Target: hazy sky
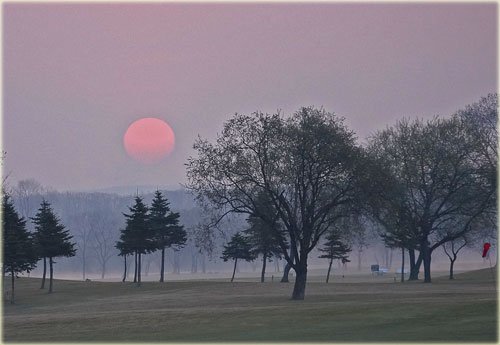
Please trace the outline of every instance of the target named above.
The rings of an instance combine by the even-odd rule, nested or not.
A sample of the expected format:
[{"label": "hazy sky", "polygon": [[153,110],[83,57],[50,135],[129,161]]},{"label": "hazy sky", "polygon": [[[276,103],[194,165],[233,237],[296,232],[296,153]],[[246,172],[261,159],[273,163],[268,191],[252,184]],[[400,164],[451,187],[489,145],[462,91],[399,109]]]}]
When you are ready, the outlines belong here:
[{"label": "hazy sky", "polygon": [[[11,172],[10,182],[31,177],[60,190],[88,189],[122,185],[174,185],[185,181],[185,163],[197,134],[213,139],[225,120],[235,113],[270,112],[280,109],[288,113],[308,105],[322,106],[347,118],[348,125],[362,138],[404,116],[430,117],[437,114],[446,115],[497,89],[497,4],[311,4],[17,4],[4,4],[3,68],[3,144],[7,154],[3,173]],[[122,138],[128,126],[141,117],[155,117],[168,121],[176,135],[175,149],[165,160],[154,165],[145,165],[130,158],[123,149]]]}]

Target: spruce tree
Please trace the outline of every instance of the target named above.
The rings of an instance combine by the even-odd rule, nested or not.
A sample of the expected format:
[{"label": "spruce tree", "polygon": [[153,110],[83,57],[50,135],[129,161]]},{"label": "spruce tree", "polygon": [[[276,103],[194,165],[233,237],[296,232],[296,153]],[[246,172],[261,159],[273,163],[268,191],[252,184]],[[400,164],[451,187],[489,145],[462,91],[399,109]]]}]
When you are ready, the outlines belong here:
[{"label": "spruce tree", "polygon": [[351,250],[351,248],[341,240],[341,236],[335,231],[331,231],[326,237],[326,241],[322,248],[317,249],[324,254],[320,255],[319,258],[325,258],[329,259],[329,266],[326,281],[328,284],[331,270],[332,263],[334,259],[340,259],[338,260],[348,261],[348,254]]},{"label": "spruce tree", "polygon": [[261,217],[251,216],[246,219],[250,226],[249,228],[243,231],[247,238],[251,246],[251,249],[255,256],[261,254],[263,262],[261,274],[261,282],[264,282],[265,278],[266,263],[273,257],[281,258],[282,250],[278,241],[277,236],[285,236],[279,232],[279,226],[278,222],[270,223],[263,220]]},{"label": "spruce tree", "polygon": [[246,261],[252,261],[255,259],[255,255],[252,251],[251,245],[248,239],[237,232],[230,240],[227,245],[224,245],[224,249],[221,257],[225,262],[231,259],[235,260],[234,261],[234,267],[231,282],[233,282],[235,274],[238,259],[242,259]]},{"label": "spruce tree", "polygon": [[150,210],[150,225],[154,234],[154,240],[156,244],[156,249],[161,250],[161,259],[160,282],[164,282],[164,271],[165,249],[171,247],[179,248],[185,245],[187,238],[186,232],[183,227],[184,226],[179,225],[179,213],[173,212],[170,209],[168,200],[164,197],[160,191],[156,191]]},{"label": "spruce tree", "polygon": [[154,235],[151,228],[149,220],[148,208],[144,203],[141,197],[137,196],[135,199],[135,205],[129,208],[130,214],[123,214],[126,218],[126,226],[124,230],[122,230],[122,235],[121,239],[127,249],[127,252],[134,253],[136,260],[136,273],[137,283],[141,285],[141,255],[154,251],[155,249]]},{"label": "spruce tree", "polygon": [[285,233],[283,228],[279,222],[277,212],[270,199],[263,193],[259,193],[256,201],[255,212],[246,219],[250,226],[247,230],[242,232],[247,236],[252,248],[253,253],[256,255],[262,254],[263,260],[261,275],[261,282],[264,282],[266,265],[267,261],[273,257],[281,258],[283,252],[288,246]]},{"label": "spruce tree", "polygon": [[10,272],[11,276],[11,290],[10,303],[14,304],[15,279],[16,273],[29,271],[35,267],[38,259],[36,255],[31,234],[26,229],[26,221],[18,215],[8,194],[3,195],[2,211],[3,217],[2,221],[3,235],[3,266],[4,272]]},{"label": "spruce tree", "polygon": [[70,257],[76,254],[75,243],[71,242],[72,237],[69,232],[54,213],[49,203],[43,200],[39,209],[35,217],[31,218],[35,225],[35,241],[38,254],[44,261],[44,268],[41,288],[44,288],[46,273],[46,259],[49,259],[50,276],[49,285],[49,293],[52,293],[53,289],[53,270],[54,258],[63,256],[64,257]]}]

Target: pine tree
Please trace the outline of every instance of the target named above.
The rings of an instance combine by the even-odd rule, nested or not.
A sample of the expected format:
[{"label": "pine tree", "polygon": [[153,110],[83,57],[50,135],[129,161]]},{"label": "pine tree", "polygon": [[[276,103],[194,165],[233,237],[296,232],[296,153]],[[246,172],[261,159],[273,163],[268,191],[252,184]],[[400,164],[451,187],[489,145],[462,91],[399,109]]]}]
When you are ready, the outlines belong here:
[{"label": "pine tree", "polygon": [[319,258],[325,258],[329,259],[329,266],[326,281],[328,284],[331,270],[332,263],[334,259],[343,260],[343,262],[348,261],[348,253],[351,252],[351,248],[346,244],[342,242],[341,237],[336,231],[331,231],[326,237],[326,241],[322,248],[317,249],[324,254],[320,255]]},{"label": "pine tree", "polygon": [[44,268],[41,288],[43,289],[44,287],[46,275],[46,259],[49,259],[50,276],[49,285],[49,293],[52,293],[53,289],[53,266],[55,257],[70,257],[76,254],[75,243],[71,242],[72,237],[54,213],[49,203],[43,200],[39,209],[35,217],[31,218],[35,225],[35,242],[39,257],[44,259]]},{"label": "pine tree", "polygon": [[28,272],[36,266],[37,258],[31,234],[26,229],[26,221],[18,215],[8,194],[3,195],[2,211],[3,217],[2,221],[3,235],[3,258],[4,272],[10,272],[11,276],[11,290],[10,303],[14,304],[15,279],[16,273],[27,271]]},{"label": "pine tree", "polygon": [[235,260],[234,267],[231,282],[233,282],[237,264],[238,259],[242,259],[246,261],[252,261],[255,259],[255,255],[252,251],[251,245],[246,237],[242,236],[241,234],[237,233],[230,240],[227,245],[224,245],[224,249],[221,257],[225,262],[231,259]]},{"label": "pine tree", "polygon": [[160,282],[164,282],[164,271],[165,249],[173,246],[179,248],[185,245],[187,238],[186,232],[183,227],[184,226],[179,225],[179,213],[171,212],[168,201],[160,191],[156,191],[150,210],[150,225],[154,234],[157,249],[162,251],[161,259]]},{"label": "pine tree", "polygon": [[[268,196],[264,193],[259,193],[256,201],[255,212],[246,219],[250,226],[244,233],[248,238],[252,248],[253,253],[257,256],[262,253],[263,258],[263,262],[261,274],[261,282],[264,282],[266,265],[267,261],[274,257],[281,258],[283,251],[287,249],[288,245],[285,232],[278,220],[279,218],[275,208]],[[280,243],[285,246],[283,248]]]},{"label": "pine tree", "polygon": [[128,253],[134,253],[136,262],[135,268],[136,272],[137,283],[141,285],[141,255],[151,252],[155,250],[154,234],[152,231],[149,220],[148,208],[144,203],[141,197],[135,197],[135,205],[129,208],[131,214],[123,214],[126,218],[126,227],[122,231],[121,240]]},{"label": "pine tree", "polygon": [[243,231],[250,243],[252,252],[256,255],[262,254],[262,258],[263,262],[261,274],[261,282],[264,282],[265,277],[266,263],[269,260],[273,257],[281,258],[282,250],[278,241],[277,236],[285,236],[280,231],[279,223],[276,221],[270,224],[259,217],[251,216],[246,219],[250,226],[249,228]]}]

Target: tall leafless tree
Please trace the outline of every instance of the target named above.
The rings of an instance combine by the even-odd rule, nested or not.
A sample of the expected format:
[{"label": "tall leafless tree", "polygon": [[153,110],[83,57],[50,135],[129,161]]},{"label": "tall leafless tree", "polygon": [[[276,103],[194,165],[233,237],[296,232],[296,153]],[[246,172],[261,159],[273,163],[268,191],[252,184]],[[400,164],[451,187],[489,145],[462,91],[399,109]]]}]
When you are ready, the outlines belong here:
[{"label": "tall leafless tree", "polygon": [[45,192],[45,188],[37,181],[34,179],[25,179],[19,181],[13,189],[13,194],[16,199],[19,206],[19,209],[24,218],[28,218],[33,216],[37,208],[41,195]]},{"label": "tall leafless tree", "polygon": [[118,220],[112,217],[101,216],[93,219],[92,223],[93,231],[92,233],[93,237],[93,244],[92,248],[95,254],[101,270],[101,279],[104,279],[106,271],[107,265],[110,259],[116,255],[115,247],[114,246],[117,240],[119,224]]},{"label": "tall leafless tree", "polygon": [[454,279],[454,265],[460,250],[467,246],[467,238],[465,236],[455,239],[443,244],[442,246],[443,250],[449,259],[450,261],[449,278],[450,280]]},{"label": "tall leafless tree", "polygon": [[94,230],[92,226],[91,221],[89,218],[91,215],[87,213],[81,213],[69,216],[69,222],[73,227],[75,235],[76,244],[78,248],[78,252],[77,252],[80,257],[82,264],[82,280],[86,280],[87,265],[88,257],[88,250],[94,237]]}]

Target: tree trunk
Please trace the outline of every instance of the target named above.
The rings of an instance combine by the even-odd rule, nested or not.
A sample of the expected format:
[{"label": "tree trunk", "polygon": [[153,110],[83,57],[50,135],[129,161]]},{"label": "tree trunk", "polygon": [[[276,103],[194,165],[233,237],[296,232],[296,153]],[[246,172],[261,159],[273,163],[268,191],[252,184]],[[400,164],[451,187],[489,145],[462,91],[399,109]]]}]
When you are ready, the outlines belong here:
[{"label": "tree trunk", "polygon": [[82,254],[82,276],[84,282],[86,279],[86,260],[85,249]]},{"label": "tree trunk", "polygon": [[138,270],[137,279],[138,277],[137,281],[139,287],[141,284],[141,253],[138,253]]},{"label": "tree trunk", "polygon": [[165,253],[165,249],[163,246],[161,254],[161,260],[160,277],[160,282],[164,282],[164,269]]},{"label": "tree trunk", "polygon": [[191,273],[197,273],[197,265],[198,257],[196,253],[197,252],[192,252],[191,255]]},{"label": "tree trunk", "polygon": [[146,258],[145,274],[145,276],[148,276],[149,275],[149,271],[151,263],[151,258],[149,255],[147,260]]},{"label": "tree trunk", "polygon": [[[495,265],[494,267],[496,268],[498,264],[499,258],[500,253],[499,255],[498,245],[496,246],[498,247],[494,249],[496,249],[495,252],[496,250],[495,257],[495,261],[496,259]],[[497,245],[498,243],[498,239],[497,241]]]},{"label": "tree trunk", "polygon": [[101,271],[101,279],[104,279],[105,275],[106,267],[106,262],[104,261],[102,262]]},{"label": "tree trunk", "polygon": [[43,261],[43,272],[41,288],[39,289],[44,289],[46,277],[46,259],[44,256]]},{"label": "tree trunk", "polygon": [[457,256],[455,254],[452,261],[450,258],[450,266],[449,279],[452,280],[454,279],[454,274],[452,273],[454,273],[453,269],[454,271],[454,263],[456,260]]},{"label": "tree trunk", "polygon": [[263,263],[261,275],[261,283],[263,283],[265,279],[266,262],[267,260],[267,253],[263,253]]},{"label": "tree trunk", "polygon": [[418,280],[418,276],[422,259],[422,255],[420,252],[417,261],[415,261],[415,250],[413,249],[409,249],[408,252],[409,252],[410,264],[410,272],[409,281]]},{"label": "tree trunk", "polygon": [[329,278],[330,274],[333,261],[333,258],[331,258],[329,264],[329,266],[326,279],[326,283],[330,282],[329,281]]},{"label": "tree trunk", "polygon": [[357,266],[358,271],[361,271],[362,268],[361,267],[362,254],[362,250],[358,250],[358,268]]},{"label": "tree trunk", "polygon": [[404,247],[400,248],[402,249],[402,258],[401,275],[401,283],[404,283],[404,278],[405,272],[404,267],[405,269],[405,251]]},{"label": "tree trunk", "polygon": [[127,274],[127,255],[124,255],[124,273],[123,277],[122,282],[125,282]]},{"label": "tree trunk", "polygon": [[176,274],[180,274],[180,260],[178,251],[174,251],[173,256],[173,273]]},{"label": "tree trunk", "polygon": [[418,281],[419,277],[420,266],[421,268],[423,261],[423,256],[419,251],[419,255],[416,261],[415,268],[416,276]]},{"label": "tree trunk", "polygon": [[11,272],[11,298],[10,303],[13,304],[14,304],[14,295],[15,275],[14,269],[12,269]]},{"label": "tree trunk", "polygon": [[282,283],[288,283],[289,281],[289,272],[291,269],[291,267],[289,263],[287,262],[283,271],[283,276],[281,280]]},{"label": "tree trunk", "polygon": [[421,243],[423,261],[424,269],[424,283],[431,283],[431,251],[427,243],[425,241],[422,245]]},{"label": "tree trunk", "polygon": [[[292,300],[304,300],[307,277],[307,263],[299,263],[299,265],[295,271],[296,271],[296,278],[292,295]],[[302,258],[302,260],[307,260],[307,256]]]},{"label": "tree trunk", "polygon": [[[292,267],[291,266],[287,261],[287,263],[283,271],[283,276],[281,280],[282,283],[286,282],[287,284],[289,281],[289,273]],[[289,254],[292,261],[293,263],[293,261],[296,256],[296,246],[291,244],[290,248],[290,252]]]},{"label": "tree trunk", "polygon": [[135,261],[134,264],[134,283],[138,282],[137,281],[138,264],[137,259],[137,252],[135,252],[134,255],[135,256],[134,261]]},{"label": "tree trunk", "polygon": [[237,259],[235,259],[234,267],[232,276],[231,281],[232,282],[233,282],[236,270],[237,264]]},{"label": "tree trunk", "polygon": [[49,285],[49,289],[48,293],[52,293],[53,289],[53,261],[52,257],[49,257],[50,275]]},{"label": "tree trunk", "polygon": [[130,267],[132,262],[133,261],[129,260],[125,262],[127,262],[126,275],[127,280],[128,278],[131,270],[130,269]]},{"label": "tree trunk", "polygon": [[204,253],[202,256],[202,273],[205,274],[206,272],[206,261]]}]

